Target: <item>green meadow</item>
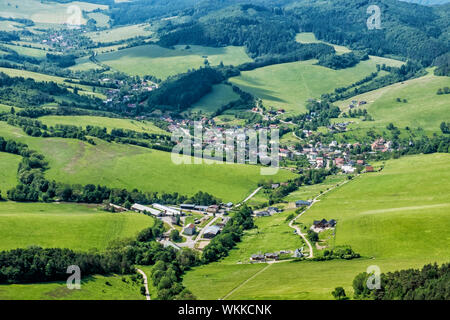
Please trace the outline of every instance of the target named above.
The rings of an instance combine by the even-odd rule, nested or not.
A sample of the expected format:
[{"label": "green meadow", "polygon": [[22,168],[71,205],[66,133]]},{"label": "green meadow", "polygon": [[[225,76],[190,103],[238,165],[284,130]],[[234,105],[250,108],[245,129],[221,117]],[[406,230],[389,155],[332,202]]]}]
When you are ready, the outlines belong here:
[{"label": "green meadow", "polygon": [[65,281],[56,282],[24,284],[0,285],[0,300],[143,300],[144,296],[140,294],[140,288],[141,284],[132,281],[130,276],[113,275],[107,276],[96,275],[83,278],[81,281],[81,289],[77,290],[71,290],[67,288],[67,285]]},{"label": "green meadow", "polygon": [[351,50],[344,46],[335,45],[330,43],[318,40],[312,32],[301,32],[303,33],[298,33],[296,36],[296,40],[297,42],[306,44],[311,43],[324,43],[333,46],[337,54],[349,53]]},{"label": "green meadow", "polygon": [[[347,100],[335,103],[343,110],[347,112],[348,106],[352,100],[361,101],[365,100],[368,104],[361,106],[368,110],[369,114],[373,117],[374,121],[359,122],[348,127],[356,131],[360,130],[362,134],[370,128],[380,131],[385,129],[388,124],[391,122],[402,130],[406,126],[413,128],[422,127],[427,133],[440,132],[439,126],[442,121],[450,121],[449,97],[445,95],[437,95],[436,93],[439,88],[450,87],[450,78],[437,76],[429,74],[422,77],[398,83],[359,95]],[[406,99],[407,103],[395,101],[397,98]]]},{"label": "green meadow", "polygon": [[317,196],[322,192],[324,192],[333,187],[347,180],[347,175],[343,174],[336,175],[332,175],[327,177],[322,183],[313,185],[309,185],[301,186],[298,190],[291,193],[283,199],[290,202],[294,202],[298,200],[307,200],[312,199]]},{"label": "green meadow", "polygon": [[58,124],[69,125],[82,126],[84,129],[87,125],[107,128],[109,133],[113,128],[120,129],[126,129],[141,132],[164,134],[168,135],[168,132],[155,126],[152,122],[143,120],[134,120],[119,118],[113,118],[94,116],[45,116],[38,119],[48,126],[54,126]]},{"label": "green meadow", "polygon": [[1,152],[0,153],[0,189],[2,197],[6,199],[6,191],[17,185],[18,180],[17,179],[17,174],[18,166],[21,160],[21,157],[17,155]]},{"label": "green meadow", "polygon": [[348,295],[352,296],[352,280],[358,273],[363,272],[371,265],[377,265],[384,272],[420,266],[434,262],[440,263],[448,262],[450,243],[450,238],[447,231],[450,227],[450,154],[434,154],[411,156],[386,162],[385,168],[381,172],[365,174],[342,186],[326,194],[297,221],[309,225],[315,220],[333,218],[337,220],[335,245],[351,245],[354,250],[362,255],[361,259],[318,262],[308,261],[250,265],[234,264],[232,257],[237,254],[231,251],[230,256],[219,262],[197,268],[188,272],[184,278],[184,284],[200,299],[216,299],[225,297],[229,299],[333,299],[331,292],[338,286],[343,286]]},{"label": "green meadow", "polygon": [[235,47],[231,46],[219,48],[208,47],[192,45],[188,48],[184,45],[179,45],[172,49],[165,48],[151,44],[147,45],[139,46],[101,54],[96,57],[99,61],[119,71],[132,75],[137,75],[141,76],[148,75],[152,75],[161,79],[166,79],[167,77],[186,72],[190,69],[198,68],[204,65],[205,59],[207,59],[211,65],[218,65],[221,61],[226,65],[238,65],[251,60],[246,53],[244,47]]},{"label": "green meadow", "polygon": [[98,65],[90,61],[89,56],[84,56],[86,57],[82,57],[75,60],[76,64],[73,66],[69,67],[70,70],[75,71],[85,71],[94,69],[95,70],[100,69],[102,68]]},{"label": "green meadow", "polygon": [[[199,191],[209,192],[225,201],[237,202],[242,200],[255,189],[260,181],[271,179],[279,181],[285,181],[295,176],[292,172],[280,169],[276,176],[260,175],[260,166],[253,165],[217,163],[209,164],[175,164],[171,158],[171,153],[134,146],[110,143],[95,138],[96,146],[78,140],[57,138],[39,138],[27,136],[20,128],[9,126],[4,122],[0,122],[0,136],[26,143],[33,149],[43,154],[49,162],[50,169],[46,173],[47,178],[62,182],[83,184],[91,183],[130,189],[138,188],[143,191],[176,192],[182,194],[191,195]],[[186,161],[192,162],[192,157],[185,157]]]},{"label": "green meadow", "polygon": [[153,225],[153,218],[145,215],[132,212],[120,213],[112,213],[106,212],[94,205],[85,205],[61,203],[17,203],[9,201],[0,203],[0,250],[7,250],[17,248],[22,248],[34,245],[45,247],[53,247],[68,248],[79,251],[86,251],[93,249],[104,250],[111,241],[130,237],[134,238],[138,232]]},{"label": "green meadow", "polygon": [[239,99],[239,95],[233,91],[232,87],[228,85],[222,84],[217,84],[219,85],[214,85],[211,92],[203,97],[188,110],[195,112],[209,113],[213,113],[221,107],[231,102]]},{"label": "green meadow", "polygon": [[9,48],[17,52],[18,54],[26,56],[40,59],[44,59],[46,57],[47,51],[35,48],[31,48],[22,46],[6,44],[4,46]]},{"label": "green meadow", "polygon": [[[54,82],[60,85],[73,87],[80,89],[79,94],[93,95],[101,98],[105,98],[103,94],[96,92],[92,92],[93,87],[91,86],[65,82],[65,80],[69,80],[69,78],[55,76],[29,71],[17,69],[10,68],[0,67],[0,71],[6,74],[11,77],[18,77],[29,78],[33,79],[38,82]],[[67,90],[72,90],[71,88]]]},{"label": "green meadow", "polygon": [[[149,30],[150,25],[146,24],[138,24],[134,25],[126,26],[94,32],[90,32],[85,35],[93,41],[99,43],[105,43],[121,41],[137,37],[152,37],[153,31]],[[97,19],[104,19],[106,18],[96,15]],[[88,15],[92,15],[95,13],[91,13]]]},{"label": "green meadow", "polygon": [[376,64],[396,65],[397,61],[379,57],[371,56],[369,60],[363,61],[353,67],[339,70],[335,70],[317,65],[317,60],[311,60],[280,64],[260,68],[250,71],[242,72],[240,76],[231,78],[230,82],[251,93],[257,97],[263,99],[263,104],[267,107],[283,108],[290,113],[298,113],[305,112],[306,101],[310,98],[319,98],[321,94],[332,92],[335,88],[349,85],[365,77],[371,73],[376,71]]}]

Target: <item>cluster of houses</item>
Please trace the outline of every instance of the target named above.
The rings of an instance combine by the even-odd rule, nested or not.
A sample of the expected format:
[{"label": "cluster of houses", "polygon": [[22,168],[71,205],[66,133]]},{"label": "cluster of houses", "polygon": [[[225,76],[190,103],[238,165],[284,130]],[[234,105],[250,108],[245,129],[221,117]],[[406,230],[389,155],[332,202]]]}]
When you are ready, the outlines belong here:
[{"label": "cluster of houses", "polygon": [[181,204],[180,207],[182,210],[191,211],[197,211],[205,213],[218,214],[225,214],[233,207],[233,203],[232,202],[228,202],[228,203],[217,205],[212,205],[206,206],[194,204]]},{"label": "cluster of houses", "polygon": [[382,152],[386,152],[392,150],[392,141],[387,141],[383,138],[378,138],[380,139],[376,139],[371,145],[371,147],[372,151],[376,152],[377,151]]},{"label": "cluster of houses", "polygon": [[268,207],[268,209],[267,210],[259,211],[255,212],[254,215],[256,217],[261,217],[270,216],[276,213],[282,212],[283,210],[279,208],[275,207]]},{"label": "cluster of houses", "polygon": [[363,100],[362,101],[352,100],[351,104],[348,105],[349,109],[353,109],[353,108],[367,104],[367,102]]},{"label": "cluster of houses", "polygon": [[158,89],[159,85],[150,81],[143,80],[136,83],[129,84],[123,80],[119,80],[107,78],[104,78],[99,81],[104,84],[114,84],[118,88],[110,88],[105,92],[106,98],[103,102],[105,104],[109,104],[113,105],[120,104],[126,105],[128,109],[133,109],[137,107],[136,103],[131,103],[132,97],[130,94],[122,95],[121,87],[129,85],[131,92],[139,93],[152,91]]},{"label": "cluster of houses", "polygon": [[[211,239],[218,235],[228,222],[229,221],[229,217],[224,217],[221,223],[218,223],[214,225],[206,227],[206,228],[203,233],[203,238],[207,239]],[[187,225],[183,230],[183,234],[190,236],[194,235],[197,232],[195,224],[190,223],[192,224]]]},{"label": "cluster of houses", "polygon": [[325,219],[321,219],[323,220],[315,220],[313,223],[313,224],[310,229],[315,232],[318,233],[328,229],[333,228],[336,226],[337,221],[333,219],[331,219],[328,221]]}]

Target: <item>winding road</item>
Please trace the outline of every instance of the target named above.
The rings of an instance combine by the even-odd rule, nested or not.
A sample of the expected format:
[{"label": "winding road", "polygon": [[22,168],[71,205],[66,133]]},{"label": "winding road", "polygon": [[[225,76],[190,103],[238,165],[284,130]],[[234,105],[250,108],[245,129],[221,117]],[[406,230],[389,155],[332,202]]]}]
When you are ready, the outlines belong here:
[{"label": "winding road", "polygon": [[142,275],[143,277],[145,289],[146,293],[145,291],[146,300],[151,300],[151,299],[148,287],[148,283],[147,274],[146,276],[145,272],[140,269],[136,269],[136,271]]}]

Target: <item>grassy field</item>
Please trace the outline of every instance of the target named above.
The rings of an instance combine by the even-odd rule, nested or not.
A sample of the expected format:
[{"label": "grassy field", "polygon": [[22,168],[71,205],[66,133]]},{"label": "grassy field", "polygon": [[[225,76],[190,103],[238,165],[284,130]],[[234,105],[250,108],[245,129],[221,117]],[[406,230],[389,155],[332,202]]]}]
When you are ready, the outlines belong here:
[{"label": "grassy field", "polygon": [[65,282],[56,282],[29,284],[0,285],[0,300],[142,300],[145,298],[140,293],[140,288],[141,284],[132,281],[130,276],[113,275],[105,276],[96,275],[81,279],[81,290],[69,290]]},{"label": "grassy field", "polygon": [[306,44],[311,43],[324,43],[333,46],[337,54],[341,54],[351,52],[351,50],[344,46],[335,45],[330,43],[318,40],[312,32],[301,32],[303,33],[298,33],[296,36],[296,41],[302,43]]},{"label": "grassy field", "polygon": [[[421,266],[431,262],[448,262],[450,243],[450,238],[447,231],[450,226],[449,214],[450,210],[450,155],[446,154],[412,156],[387,162],[383,172],[366,174],[327,194],[298,221],[309,225],[314,219],[329,218],[337,219],[336,244],[348,244],[363,257],[352,261],[338,260],[323,262],[291,262],[272,264],[259,274],[255,274],[267,265],[247,265],[231,264],[234,253],[220,262],[196,268],[185,275],[184,284],[199,298],[217,299],[225,296],[236,288],[226,299],[332,299],[331,292],[337,286],[343,286],[348,295],[352,295],[351,281],[358,273],[363,272],[371,265],[379,266],[382,272]],[[243,284],[252,275],[256,276]]]},{"label": "grassy field", "polygon": [[6,192],[17,184],[17,172],[18,166],[21,160],[20,156],[2,152],[0,152],[0,189],[2,197],[6,199]]},{"label": "grassy field", "polygon": [[355,82],[376,71],[376,64],[396,65],[397,61],[379,57],[372,56],[369,60],[363,61],[351,68],[335,70],[316,65],[317,60],[312,60],[281,64],[274,65],[256,69],[251,71],[242,72],[240,76],[229,79],[232,83],[251,93],[257,97],[262,99],[266,107],[284,108],[287,112],[294,113],[300,113],[306,111],[305,105],[308,98],[319,98],[321,94],[331,92],[337,87],[343,87]]},{"label": "grassy field", "polygon": [[83,57],[76,59],[76,64],[73,66],[68,68],[71,70],[74,71],[85,71],[94,69],[96,70],[101,68],[100,66],[94,63],[89,60],[89,56],[84,56],[86,57]]},{"label": "grassy field", "polygon": [[164,134],[169,135],[169,133],[157,127],[151,122],[143,120],[144,121],[126,119],[116,118],[112,118],[93,116],[45,116],[38,119],[48,126],[54,126],[58,124],[81,126],[84,128],[88,125],[94,126],[103,127],[107,128],[109,133],[113,128],[122,129],[127,129],[136,131],[141,132]]},{"label": "grassy field", "polygon": [[[29,19],[39,23],[44,23],[61,24],[66,23],[71,15],[68,11],[69,6],[78,6],[81,10],[89,12],[98,8],[106,10],[107,6],[94,4],[86,2],[75,1],[73,2],[63,4],[55,3],[42,3],[41,1],[33,0],[8,0],[0,2],[0,16],[4,17],[23,18]],[[86,19],[81,16],[81,22],[82,24],[86,23]]]},{"label": "grassy field", "polygon": [[5,44],[5,47],[7,47],[17,52],[18,54],[30,57],[41,59],[45,59],[47,52],[47,51],[39,49],[20,46],[15,45]]},{"label": "grassy field", "polygon": [[[436,92],[439,88],[450,87],[450,78],[446,77],[440,77],[430,74],[423,77],[406,81],[402,83],[397,83],[393,85],[359,95],[347,100],[335,103],[343,110],[347,112],[348,106],[352,100],[362,101],[363,100],[368,103],[364,106],[373,117],[375,121],[365,122],[361,122],[349,126],[350,129],[362,129],[362,134],[370,128],[377,130],[383,130],[391,122],[402,129],[406,126],[413,128],[421,127],[428,133],[440,131],[439,126],[442,121],[450,121],[449,100],[446,95],[437,95]],[[396,102],[396,98],[406,99],[408,103]]]},{"label": "grassy field", "polygon": [[212,113],[219,109],[222,106],[239,99],[239,95],[234,92],[231,86],[226,85],[222,84],[217,84],[219,85],[214,85],[212,91],[208,94],[202,98],[188,110],[195,112]]},{"label": "grassy field", "polygon": [[96,32],[90,32],[85,35],[93,41],[99,43],[104,43],[115,42],[124,40],[140,36],[146,37],[150,37],[154,33],[149,29],[150,25],[146,24],[136,24],[138,25],[133,25],[104,30]]},{"label": "grassy field", "polygon": [[9,202],[0,202],[0,250],[5,250],[34,245],[45,247],[59,247],[85,251],[95,248],[99,250],[104,250],[112,240],[136,236],[139,231],[153,225],[153,218],[142,214],[134,213],[110,213],[103,211],[95,206],[72,204],[42,203],[18,203],[7,201]]},{"label": "grassy field", "polygon": [[110,143],[96,139],[96,146],[78,140],[55,138],[36,138],[27,136],[20,128],[9,126],[4,122],[0,122],[0,136],[27,143],[31,148],[44,154],[49,162],[50,169],[45,173],[49,178],[61,182],[85,184],[90,183],[106,185],[112,187],[137,188],[144,191],[177,192],[182,194],[191,195],[200,190],[211,193],[225,201],[237,202],[242,200],[257,187],[258,182],[268,179],[283,181],[295,176],[290,171],[280,170],[276,176],[261,176],[259,166],[234,164],[182,164],[178,165],[172,162],[170,153],[133,146]]},{"label": "grassy field", "polygon": [[321,191],[325,192],[328,189],[346,180],[347,180],[347,175],[343,174],[339,174],[341,175],[336,175],[328,176],[322,183],[314,185],[309,185],[301,186],[298,190],[291,193],[283,199],[290,202],[298,200],[305,200],[312,199],[316,196],[320,194]]},{"label": "grassy field", "polygon": [[244,47],[235,47],[231,46],[220,48],[216,48],[191,45],[189,50],[183,45],[175,46],[175,49],[169,49],[154,45],[143,45],[98,55],[97,59],[101,62],[106,64],[117,70],[133,75],[152,75],[160,79],[164,79],[170,76],[185,72],[189,69],[196,68],[203,66],[206,57],[211,65],[218,65],[221,61],[226,65],[237,65],[252,60],[246,55]]},{"label": "grassy field", "polygon": [[[92,86],[89,86],[65,82],[68,78],[53,76],[35,72],[17,69],[0,67],[0,71],[12,77],[20,77],[29,78],[33,79],[38,82],[54,82],[60,85],[75,87],[80,89],[79,94],[93,95],[101,98],[105,98],[103,94],[96,92],[92,92]],[[71,88],[67,90],[72,90]]]}]

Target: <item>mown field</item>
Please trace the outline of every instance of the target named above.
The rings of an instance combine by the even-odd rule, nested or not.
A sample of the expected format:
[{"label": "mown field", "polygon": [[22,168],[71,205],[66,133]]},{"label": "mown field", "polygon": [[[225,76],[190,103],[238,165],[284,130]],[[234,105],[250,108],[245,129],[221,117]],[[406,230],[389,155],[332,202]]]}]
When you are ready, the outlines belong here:
[{"label": "mown field", "polygon": [[175,46],[175,49],[169,49],[154,45],[144,45],[101,54],[96,57],[99,61],[119,71],[132,75],[137,75],[141,76],[148,75],[152,75],[158,78],[163,79],[204,65],[205,58],[212,65],[218,65],[221,61],[226,65],[238,65],[251,60],[246,53],[244,47],[235,47],[231,46],[218,48],[190,45],[188,49],[183,45]]},{"label": "mown field", "polygon": [[[99,43],[104,43],[115,42],[124,40],[136,37],[149,37],[154,33],[150,29],[149,31],[150,25],[146,24],[137,24],[133,25],[104,30],[96,32],[90,32],[85,35],[93,41]],[[98,17],[96,18],[100,19],[103,17]],[[89,14],[92,15],[93,13]]]},{"label": "mown field", "polygon": [[306,44],[311,43],[324,43],[333,46],[337,54],[341,54],[351,52],[351,50],[344,46],[336,45],[326,42],[318,40],[312,32],[301,32],[303,33],[298,33],[296,36],[296,41],[302,43]]},{"label": "mown field", "polygon": [[104,250],[111,241],[130,237],[135,238],[138,232],[153,225],[153,218],[142,214],[128,212],[124,213],[111,213],[103,211],[96,206],[92,205],[45,203],[18,203],[7,201],[9,202],[0,202],[0,250],[6,250],[27,247],[31,245],[38,245],[44,247],[53,247],[68,248],[79,251],[87,251],[94,248]]},{"label": "mown field", "polygon": [[[347,111],[348,107],[352,100],[368,102],[363,107],[368,110],[369,114],[373,117],[374,121],[359,122],[349,126],[350,129],[360,131],[363,135],[368,129],[372,128],[377,131],[384,130],[389,123],[392,123],[401,129],[406,127],[415,128],[422,127],[427,133],[440,132],[439,126],[442,121],[450,121],[449,97],[446,95],[437,95],[436,93],[439,88],[450,87],[450,78],[446,77],[441,77],[430,74],[422,77],[395,84],[373,91],[362,94],[341,102],[336,103],[342,110]],[[406,99],[407,103],[395,101],[397,98]]]},{"label": "mown field", "polygon": [[[38,23],[42,23],[61,24],[66,23],[71,15],[67,11],[70,6],[78,6],[82,10],[88,12],[99,8],[104,10],[108,6],[94,4],[86,2],[76,1],[62,4],[58,3],[51,3],[34,0],[8,0],[0,2],[0,16],[8,18],[8,17],[19,18],[26,18]],[[81,16],[81,23],[86,24],[86,19]]]},{"label": "mown field", "polygon": [[0,285],[0,300],[142,300],[145,298],[140,293],[140,288],[141,284],[132,281],[129,275],[124,276],[116,275],[104,276],[97,275],[83,278],[81,282],[81,290],[68,290],[66,282],[55,282],[24,284]]},{"label": "mown field", "polygon": [[0,189],[2,197],[6,198],[7,193],[6,192],[17,184],[17,172],[18,166],[21,160],[21,157],[17,155],[1,152],[0,153]]},{"label": "mown field", "polygon": [[[352,280],[358,273],[363,272],[371,265],[378,265],[382,272],[421,266],[431,262],[443,263],[448,262],[450,243],[450,238],[447,231],[450,226],[450,154],[434,154],[413,156],[388,161],[382,172],[365,174],[339,188],[328,193],[304,215],[298,220],[309,225],[314,219],[333,218],[338,221],[336,232],[336,244],[348,244],[363,257],[355,260],[336,260],[324,262],[303,261],[272,264],[261,273],[257,274],[265,265],[244,265],[227,263],[231,256],[220,262],[196,268],[184,277],[184,284],[201,299],[215,299],[227,296],[227,299],[332,299],[331,292],[337,286],[343,286],[348,295],[352,295]],[[243,284],[249,277],[256,276]]]},{"label": "mown field", "polygon": [[335,70],[316,65],[317,60],[312,60],[274,65],[256,69],[251,71],[242,72],[240,76],[231,78],[230,82],[251,93],[257,97],[263,99],[263,104],[267,107],[283,108],[290,113],[299,113],[307,111],[305,107],[307,99],[312,98],[319,98],[321,94],[333,92],[335,88],[349,85],[365,77],[371,73],[376,71],[376,64],[396,65],[398,62],[394,60],[372,56],[369,60],[363,61],[353,67],[339,70]]},{"label": "mown field", "polygon": [[293,177],[293,173],[281,169],[276,176],[266,176],[260,175],[260,166],[233,164],[182,164],[178,165],[172,162],[171,153],[128,145],[109,143],[96,139],[96,146],[78,140],[57,138],[38,138],[27,136],[20,128],[9,126],[4,122],[0,122],[0,136],[27,143],[31,148],[44,154],[49,162],[50,169],[46,173],[47,177],[61,182],[82,184],[91,183],[130,189],[138,188],[143,191],[176,192],[182,194],[191,195],[199,191],[209,192],[225,201],[237,202],[242,200],[257,187],[258,182],[269,179],[283,181]]},{"label": "mown field", "polygon": [[107,128],[109,133],[113,128],[120,129],[125,129],[132,130],[140,132],[163,134],[169,135],[170,133],[163,130],[156,126],[151,122],[147,121],[133,120],[118,118],[113,118],[93,116],[45,116],[38,119],[48,126],[54,126],[57,124],[81,126],[84,128],[88,125],[101,127]]},{"label": "mown field", "polygon": [[[92,92],[93,87],[91,86],[65,82],[65,80],[70,80],[70,79],[62,77],[55,76],[29,71],[17,69],[0,67],[0,71],[6,74],[11,77],[18,77],[29,78],[33,79],[38,82],[54,82],[60,85],[67,86],[79,89],[79,94],[93,95],[100,98],[104,98],[105,96],[98,92]],[[68,90],[73,90],[69,88]]]},{"label": "mown field", "polygon": [[233,91],[232,87],[227,85],[221,84],[217,84],[219,85],[214,85],[211,92],[202,98],[188,110],[195,112],[209,113],[213,113],[221,107],[231,102],[239,99],[239,95]]}]

